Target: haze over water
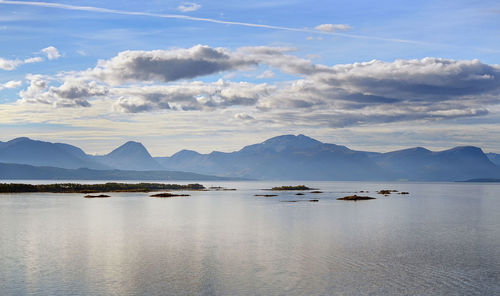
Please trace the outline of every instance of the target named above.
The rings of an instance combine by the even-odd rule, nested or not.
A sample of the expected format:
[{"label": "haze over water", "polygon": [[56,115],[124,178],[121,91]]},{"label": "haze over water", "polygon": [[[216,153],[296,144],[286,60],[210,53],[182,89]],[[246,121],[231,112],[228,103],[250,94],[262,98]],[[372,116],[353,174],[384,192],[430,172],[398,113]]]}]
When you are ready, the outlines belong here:
[{"label": "haze over water", "polygon": [[[146,193],[113,193],[111,198],[88,200],[80,194],[0,194],[0,289],[3,295],[35,294],[56,295],[158,295],[162,294],[205,295],[427,295],[494,295],[500,293],[500,184],[433,183],[306,182],[308,186],[320,188],[325,193],[296,196],[294,192],[280,192],[278,197],[253,197],[263,189],[285,184],[296,185],[304,182],[200,182],[206,186],[217,185],[239,189],[235,191],[190,192],[191,196],[165,199],[150,198]],[[376,200],[352,202],[335,200],[359,190],[368,190]],[[387,197],[376,195],[375,190],[392,189],[411,192],[409,196],[393,195]],[[305,202],[310,198],[320,199],[317,203]],[[304,200],[293,204],[281,201]]]}]

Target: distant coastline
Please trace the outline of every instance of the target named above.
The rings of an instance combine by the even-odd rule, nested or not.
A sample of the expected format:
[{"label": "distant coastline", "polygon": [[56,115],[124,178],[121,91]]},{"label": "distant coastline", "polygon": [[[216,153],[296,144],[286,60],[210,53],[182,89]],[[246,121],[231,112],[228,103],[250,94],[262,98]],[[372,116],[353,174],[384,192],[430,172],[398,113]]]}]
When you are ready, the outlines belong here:
[{"label": "distant coastline", "polygon": [[189,184],[185,185],[173,184],[151,183],[138,183],[134,184],[120,183],[90,184],[78,184],[74,183],[54,184],[41,184],[37,185],[27,184],[18,184],[14,183],[6,184],[0,184],[0,193],[33,193],[40,192],[47,193],[45,192],[56,193],[92,193],[115,192],[147,192],[165,190],[205,190],[206,188],[200,184]]},{"label": "distant coastline", "polygon": [[84,168],[76,169],[68,169],[45,166],[34,166],[22,164],[0,163],[0,179],[9,180],[133,180],[156,181],[160,180],[197,181],[219,181],[242,180],[249,180],[241,178],[221,177],[210,175],[199,174],[187,172],[169,171],[144,171],[122,170],[100,170]]},{"label": "distant coastline", "polygon": [[500,179],[492,178],[476,178],[478,179],[473,179],[462,181],[459,182],[469,182],[474,183],[472,182],[481,183],[500,183]]}]

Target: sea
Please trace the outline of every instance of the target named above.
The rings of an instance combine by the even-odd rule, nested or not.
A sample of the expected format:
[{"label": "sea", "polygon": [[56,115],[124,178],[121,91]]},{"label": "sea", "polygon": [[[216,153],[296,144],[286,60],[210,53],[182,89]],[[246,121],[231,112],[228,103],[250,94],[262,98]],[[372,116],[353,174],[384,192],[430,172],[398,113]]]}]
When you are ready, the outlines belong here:
[{"label": "sea", "polygon": [[[41,193],[17,194],[0,194],[0,295],[500,295],[500,184],[488,183],[336,182],[282,181],[263,182],[259,181],[232,182],[198,181],[207,187],[218,186],[237,190],[192,191],[189,197],[155,198],[146,193],[111,193],[109,198],[87,199],[81,194]],[[305,185],[323,192],[299,191],[305,195],[296,195],[295,191],[271,192],[265,189],[284,185]],[[362,201],[343,201],[336,198],[354,194],[371,196],[377,199]],[[386,197],[376,192],[384,189],[410,192],[407,196],[395,192]],[[24,180],[19,182],[36,184],[57,182]],[[67,181],[74,183],[99,183],[103,181]],[[262,197],[255,194],[278,194],[273,197]],[[178,184],[194,183],[182,181],[167,181]]]}]

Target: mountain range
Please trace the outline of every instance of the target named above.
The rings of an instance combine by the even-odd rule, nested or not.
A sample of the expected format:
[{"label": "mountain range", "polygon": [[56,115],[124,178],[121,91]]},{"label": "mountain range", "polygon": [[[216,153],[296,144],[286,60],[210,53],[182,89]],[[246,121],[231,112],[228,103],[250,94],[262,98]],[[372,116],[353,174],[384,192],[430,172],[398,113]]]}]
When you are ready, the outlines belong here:
[{"label": "mountain range", "polygon": [[[19,138],[6,142],[0,142],[0,163],[18,164],[41,167],[45,170],[59,168],[69,170],[87,169],[84,173],[102,176],[104,171],[120,170],[129,172],[123,173],[132,179],[134,170],[138,178],[152,172],[188,172],[202,175],[194,178],[207,178],[215,176],[237,178],[280,180],[339,180],[384,181],[404,180],[415,181],[458,181],[481,178],[500,178],[500,155],[493,153],[485,154],[479,147],[463,146],[441,151],[432,151],[419,147],[385,153],[358,151],[339,145],[324,143],[304,135],[284,135],[269,139],[264,142],[244,147],[240,150],[232,152],[214,152],[203,154],[190,150],[182,150],[169,157],[153,157],[141,143],[129,141],[106,155],[89,155],[79,148],[68,144],[43,142],[24,138]],[[8,178],[10,167],[0,165],[0,178]],[[17,172],[24,170],[25,174],[36,168],[17,167]],[[65,174],[79,176],[77,172],[61,171],[57,174]]]}]

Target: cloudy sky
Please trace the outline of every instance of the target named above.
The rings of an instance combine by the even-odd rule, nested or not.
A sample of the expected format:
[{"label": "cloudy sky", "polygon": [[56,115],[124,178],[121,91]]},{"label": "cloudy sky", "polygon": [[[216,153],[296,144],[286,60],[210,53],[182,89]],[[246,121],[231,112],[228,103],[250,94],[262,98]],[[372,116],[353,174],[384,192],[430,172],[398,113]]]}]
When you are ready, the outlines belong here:
[{"label": "cloudy sky", "polygon": [[488,152],[500,152],[500,3],[496,1],[342,1],[255,0],[251,1],[120,1],[70,0],[54,2],[0,1],[0,142],[22,136],[77,145],[89,153],[107,153],[125,141],[134,140],[144,143],[154,156],[167,156],[183,148],[206,152],[214,150],[232,151],[280,134],[305,134],[323,141],[363,150],[386,151],[413,146],[422,146],[437,150],[459,145],[476,145]]}]

